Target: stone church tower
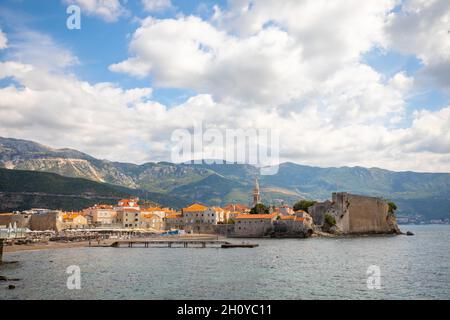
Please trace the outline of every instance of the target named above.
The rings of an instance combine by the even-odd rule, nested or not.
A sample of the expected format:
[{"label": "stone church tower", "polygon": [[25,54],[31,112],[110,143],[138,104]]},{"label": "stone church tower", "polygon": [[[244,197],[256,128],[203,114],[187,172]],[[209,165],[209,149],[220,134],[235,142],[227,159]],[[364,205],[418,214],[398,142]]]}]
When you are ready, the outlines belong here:
[{"label": "stone church tower", "polygon": [[260,190],[259,185],[257,177],[255,180],[255,187],[253,191],[253,206],[257,206],[255,205],[261,203],[261,201]]}]

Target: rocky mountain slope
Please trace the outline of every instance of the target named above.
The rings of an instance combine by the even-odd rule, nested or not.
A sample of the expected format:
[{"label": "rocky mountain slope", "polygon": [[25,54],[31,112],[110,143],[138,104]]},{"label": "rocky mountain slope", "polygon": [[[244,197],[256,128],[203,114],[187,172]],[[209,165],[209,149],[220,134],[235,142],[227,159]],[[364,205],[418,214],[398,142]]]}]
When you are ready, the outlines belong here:
[{"label": "rocky mountain slope", "polygon": [[[254,180],[260,170],[250,165],[240,164],[176,164],[165,162],[147,163],[140,165],[100,160],[78,151],[69,149],[55,149],[30,141],[5,138],[0,138],[0,167],[12,169],[52,172],[69,177],[80,177],[99,182],[104,182],[137,189],[144,189],[164,197],[169,196],[189,201],[197,201],[212,205],[223,205],[230,202],[250,203]],[[334,168],[321,168],[289,163],[282,163],[276,175],[259,177],[263,200],[267,203],[278,203],[283,202],[291,204],[299,199],[316,199],[321,200],[330,198],[331,192],[342,191],[378,196],[396,201],[399,205],[401,214],[421,214],[429,218],[450,218],[450,174],[438,173],[395,172],[377,168],[348,167]]]}]

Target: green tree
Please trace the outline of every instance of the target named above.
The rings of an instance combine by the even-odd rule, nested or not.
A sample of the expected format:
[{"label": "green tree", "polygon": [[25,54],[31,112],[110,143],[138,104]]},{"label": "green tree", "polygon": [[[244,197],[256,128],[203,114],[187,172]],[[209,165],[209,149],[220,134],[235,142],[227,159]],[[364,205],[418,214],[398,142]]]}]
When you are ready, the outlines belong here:
[{"label": "green tree", "polygon": [[255,207],[254,207],[250,210],[250,214],[269,214],[270,211],[268,207],[263,204],[256,204]]},{"label": "green tree", "polygon": [[302,210],[307,212],[309,207],[315,204],[317,202],[313,200],[301,200],[296,203],[295,203],[293,207],[294,211]]},{"label": "green tree", "polygon": [[388,211],[390,214],[394,214],[397,209],[397,205],[394,202],[390,201],[388,203],[389,208]]},{"label": "green tree", "polygon": [[331,215],[327,213],[324,218],[326,223],[331,227],[336,225],[336,221],[334,217]]}]

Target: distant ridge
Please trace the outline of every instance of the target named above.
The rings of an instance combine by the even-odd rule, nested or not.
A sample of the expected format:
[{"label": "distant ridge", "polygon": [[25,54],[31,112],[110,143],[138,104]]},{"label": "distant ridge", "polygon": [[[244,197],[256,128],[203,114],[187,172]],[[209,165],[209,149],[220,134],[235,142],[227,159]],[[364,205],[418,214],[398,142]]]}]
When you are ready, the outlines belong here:
[{"label": "distant ridge", "polygon": [[[84,178],[98,182],[103,182],[128,188],[145,190],[157,195],[189,202],[197,201],[210,205],[224,205],[231,202],[238,202],[249,205],[254,178],[259,172],[259,168],[246,164],[194,164],[190,163],[178,164],[167,162],[137,164],[114,162],[97,159],[87,154],[71,149],[54,149],[31,141],[7,138],[0,138],[0,167],[21,170],[27,170],[58,173],[63,176]],[[378,168],[350,167],[321,168],[287,162],[280,164],[278,174],[270,176],[260,176],[262,198],[267,204],[292,203],[302,198],[323,200],[330,198],[331,192],[344,191],[361,194],[378,196],[393,200],[399,204],[399,214],[421,214],[428,219],[441,218],[450,218],[450,173],[438,173],[396,172]]]}]

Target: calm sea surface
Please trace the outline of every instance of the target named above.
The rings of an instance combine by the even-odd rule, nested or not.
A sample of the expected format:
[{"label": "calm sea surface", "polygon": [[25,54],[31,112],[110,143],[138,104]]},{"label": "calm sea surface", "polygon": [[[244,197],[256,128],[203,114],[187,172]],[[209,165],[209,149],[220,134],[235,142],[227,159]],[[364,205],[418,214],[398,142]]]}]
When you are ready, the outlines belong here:
[{"label": "calm sea surface", "polygon": [[[15,290],[8,290],[6,283],[0,281],[0,299],[413,299],[450,299],[450,226],[429,225],[425,226],[401,226],[402,231],[411,230],[416,236],[388,236],[330,239],[321,238],[278,240],[251,240],[260,244],[256,249],[137,248],[78,248],[63,250],[5,253],[4,260],[17,260],[18,264],[0,266],[0,275],[20,279]],[[66,267],[77,264],[81,270],[81,290],[68,290]],[[381,268],[381,289],[367,289],[367,269],[372,264]]]}]

